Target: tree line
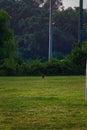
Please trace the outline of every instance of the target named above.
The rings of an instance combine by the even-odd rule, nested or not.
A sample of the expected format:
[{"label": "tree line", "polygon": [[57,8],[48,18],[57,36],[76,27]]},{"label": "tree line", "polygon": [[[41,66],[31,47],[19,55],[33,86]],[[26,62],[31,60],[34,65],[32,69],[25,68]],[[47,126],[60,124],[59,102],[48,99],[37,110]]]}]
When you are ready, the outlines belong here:
[{"label": "tree line", "polygon": [[[10,27],[14,30],[15,38],[16,41],[18,45],[18,52],[21,56],[23,60],[36,59],[37,57],[42,59],[43,61],[48,59],[48,49],[49,35],[48,37],[49,29],[49,9],[48,4],[43,7],[45,8],[39,8],[38,4],[34,1],[30,0],[23,0],[16,2],[18,1],[12,0],[3,0],[1,1],[0,2],[0,7],[1,9],[5,9],[9,14],[11,17],[11,22]],[[78,42],[78,35],[79,17],[79,7],[74,8],[76,9],[69,8],[65,10],[64,9],[60,10],[54,8],[53,11],[53,35],[53,55],[55,58],[55,56],[60,59],[64,57],[65,55],[70,53],[74,44]],[[87,22],[87,10],[85,9],[84,8],[83,22],[84,26]],[[87,39],[87,33],[84,27],[84,30],[83,41],[86,41]]]},{"label": "tree line", "polygon": [[[87,10],[85,9],[84,8],[83,15],[83,28],[84,26],[83,35],[83,40],[84,40],[82,49],[78,47],[78,35],[79,13],[79,9],[77,6],[75,9],[69,8],[65,10],[64,9],[60,10],[54,8],[53,13],[53,57],[50,63],[48,61],[47,63],[48,53],[48,32],[49,10],[48,5],[43,8],[39,8],[37,3],[36,3],[31,0],[23,0],[15,2],[14,0],[1,0],[0,3],[0,56],[0,75],[39,75],[41,71],[41,73],[45,73],[47,75],[69,74],[84,74],[85,72],[85,63],[87,55],[87,46],[86,48],[87,41],[86,43],[87,37]],[[1,10],[4,9],[5,11]]]}]

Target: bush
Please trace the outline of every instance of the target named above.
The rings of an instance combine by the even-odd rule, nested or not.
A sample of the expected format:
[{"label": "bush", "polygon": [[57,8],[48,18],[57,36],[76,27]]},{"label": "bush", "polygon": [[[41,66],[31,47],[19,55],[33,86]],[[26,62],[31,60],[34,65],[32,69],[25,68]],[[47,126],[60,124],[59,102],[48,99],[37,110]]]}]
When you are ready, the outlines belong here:
[{"label": "bush", "polygon": [[22,76],[20,75],[27,76],[39,76],[43,74],[46,75],[78,75],[85,74],[85,65],[87,57],[87,53],[82,50],[78,47],[75,47],[72,51],[70,55],[67,56],[62,60],[53,59],[49,62],[47,62],[41,63],[39,59],[37,59],[31,62],[20,62],[16,63],[12,61],[11,60],[11,64],[8,63],[10,62],[5,62],[5,64],[3,64],[0,70],[0,75],[18,75]]}]

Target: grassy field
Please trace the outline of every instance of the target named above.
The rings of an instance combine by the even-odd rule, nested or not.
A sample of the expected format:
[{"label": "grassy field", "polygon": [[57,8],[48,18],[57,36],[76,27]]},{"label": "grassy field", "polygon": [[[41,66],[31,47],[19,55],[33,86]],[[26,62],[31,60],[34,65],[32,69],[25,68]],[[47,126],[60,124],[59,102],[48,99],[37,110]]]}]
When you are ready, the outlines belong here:
[{"label": "grassy field", "polygon": [[0,130],[87,130],[87,103],[84,98],[85,96],[85,76],[56,76],[52,77],[45,77],[45,80],[40,77],[0,77]]}]

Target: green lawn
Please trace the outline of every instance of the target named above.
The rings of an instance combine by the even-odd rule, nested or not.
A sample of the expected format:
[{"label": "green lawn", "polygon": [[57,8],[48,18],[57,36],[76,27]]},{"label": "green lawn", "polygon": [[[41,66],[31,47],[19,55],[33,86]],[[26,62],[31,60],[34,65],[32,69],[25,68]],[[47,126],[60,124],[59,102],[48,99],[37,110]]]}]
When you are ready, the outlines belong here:
[{"label": "green lawn", "polygon": [[85,102],[85,76],[56,76],[52,77],[45,77],[45,80],[40,77],[0,77],[0,130],[87,130],[87,102]]}]

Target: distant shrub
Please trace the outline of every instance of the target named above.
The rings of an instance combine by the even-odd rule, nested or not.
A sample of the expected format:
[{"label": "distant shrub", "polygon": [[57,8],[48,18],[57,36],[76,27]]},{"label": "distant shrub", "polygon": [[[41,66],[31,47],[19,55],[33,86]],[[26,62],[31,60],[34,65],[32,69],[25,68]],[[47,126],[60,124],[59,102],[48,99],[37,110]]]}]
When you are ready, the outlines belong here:
[{"label": "distant shrub", "polygon": [[1,68],[0,66],[0,75],[11,75],[28,76],[39,76],[44,74],[45,75],[78,75],[85,74],[85,65],[87,57],[87,53],[83,51],[83,50],[78,47],[75,47],[72,51],[70,55],[66,56],[63,60],[51,59],[50,63],[49,61],[47,62],[41,63],[40,60],[37,59],[31,62],[21,62],[15,63],[14,61],[15,65],[12,64],[12,65],[7,64],[7,67],[6,64],[3,64]]}]

